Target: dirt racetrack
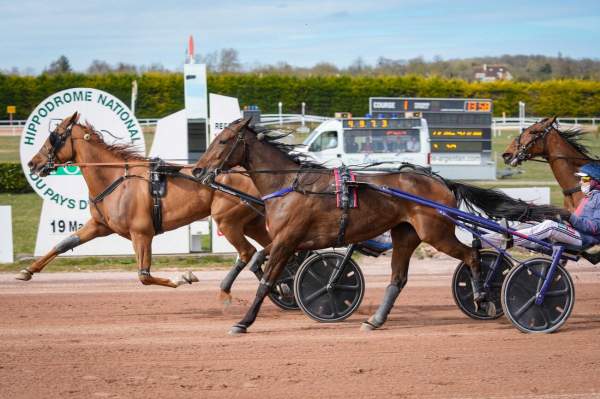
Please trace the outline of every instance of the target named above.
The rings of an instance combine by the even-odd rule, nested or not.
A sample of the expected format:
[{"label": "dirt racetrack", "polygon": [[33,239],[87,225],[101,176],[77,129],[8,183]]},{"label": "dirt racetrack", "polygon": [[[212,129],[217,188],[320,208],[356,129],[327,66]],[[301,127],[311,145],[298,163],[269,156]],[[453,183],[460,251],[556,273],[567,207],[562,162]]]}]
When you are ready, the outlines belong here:
[{"label": "dirt racetrack", "polygon": [[227,336],[228,328],[240,319],[254,295],[256,281],[247,273],[233,289],[237,300],[226,310],[216,298],[218,282],[225,272],[198,272],[201,283],[175,290],[138,284],[135,273],[49,273],[38,275],[29,284],[13,280],[11,275],[0,275],[0,398],[154,398],[257,397],[266,398],[311,397],[490,398],[600,398],[600,269],[584,265],[571,265],[577,296],[574,312],[564,327],[555,334],[531,335],[521,334],[504,319],[488,322],[474,321],[463,315],[453,303],[450,290],[451,272],[456,262],[447,258],[413,262],[409,281],[383,330],[363,333],[359,324],[376,309],[387,283],[389,257],[361,260],[367,281],[367,292],[360,310],[344,323],[324,325],[312,321],[299,312],[283,312],[267,301],[258,320],[245,336]]}]

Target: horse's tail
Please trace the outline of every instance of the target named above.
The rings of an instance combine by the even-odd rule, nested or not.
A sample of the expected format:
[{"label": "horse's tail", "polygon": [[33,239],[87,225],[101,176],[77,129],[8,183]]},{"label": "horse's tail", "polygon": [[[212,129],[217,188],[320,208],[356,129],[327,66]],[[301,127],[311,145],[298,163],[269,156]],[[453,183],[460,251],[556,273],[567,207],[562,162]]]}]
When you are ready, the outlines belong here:
[{"label": "horse's tail", "polygon": [[535,221],[540,222],[546,219],[554,219],[565,210],[549,205],[537,205],[531,204],[519,199],[515,199],[495,189],[486,189],[466,184],[443,179],[454,194],[458,204],[464,203],[469,210],[476,213],[482,211],[491,218],[504,218],[508,220],[525,222],[528,221]]}]

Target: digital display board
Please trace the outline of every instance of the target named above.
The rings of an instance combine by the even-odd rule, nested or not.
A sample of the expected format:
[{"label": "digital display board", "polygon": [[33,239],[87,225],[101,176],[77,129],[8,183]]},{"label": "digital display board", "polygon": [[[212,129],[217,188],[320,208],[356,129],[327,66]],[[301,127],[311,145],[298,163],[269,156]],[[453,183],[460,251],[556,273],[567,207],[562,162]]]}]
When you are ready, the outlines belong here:
[{"label": "digital display board", "polygon": [[476,112],[483,112],[492,113],[492,101],[488,99],[450,99],[428,98],[370,98],[370,108],[372,115],[381,112]]},{"label": "digital display board", "polygon": [[471,142],[463,141],[453,141],[443,142],[431,142],[431,153],[446,152],[480,152],[484,149],[482,141],[475,141]]},{"label": "digital display board", "polygon": [[364,118],[359,119],[346,119],[342,120],[343,129],[362,129],[366,128],[375,129],[408,129],[418,127],[420,127],[421,123],[420,119],[416,118],[406,119],[384,119]]},{"label": "digital display board", "polygon": [[427,120],[432,151],[437,153],[444,152],[450,153],[491,151],[491,135],[493,102],[489,99],[443,98],[370,98],[370,112],[372,116],[384,118],[403,117],[421,117]]}]

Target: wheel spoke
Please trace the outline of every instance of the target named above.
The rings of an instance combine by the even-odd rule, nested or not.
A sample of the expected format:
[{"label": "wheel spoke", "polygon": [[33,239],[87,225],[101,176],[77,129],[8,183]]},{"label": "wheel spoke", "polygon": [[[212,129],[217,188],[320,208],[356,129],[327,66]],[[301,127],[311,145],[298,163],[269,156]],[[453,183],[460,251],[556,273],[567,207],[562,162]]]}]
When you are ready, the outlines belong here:
[{"label": "wheel spoke", "polygon": [[512,283],[512,285],[516,288],[518,288],[523,291],[530,295],[534,295],[535,293],[531,288],[526,286],[519,281],[518,280],[514,280],[510,282]]},{"label": "wheel spoke", "polygon": [[313,301],[327,292],[327,291],[326,287],[322,287],[313,293],[309,295],[305,298],[303,302],[307,305],[308,305],[313,302]]},{"label": "wheel spoke", "polygon": [[334,285],[333,288],[335,290],[345,291],[349,291],[354,292],[359,290],[360,288],[361,287],[357,284],[358,285],[352,285],[340,284],[338,285]]},{"label": "wheel spoke", "polygon": [[528,300],[523,306],[513,313],[516,318],[518,318],[528,310],[535,302],[535,296],[534,296]]},{"label": "wheel spoke", "polygon": [[293,281],[294,280],[294,276],[284,276],[286,277],[281,277],[281,278],[277,280],[277,284]]},{"label": "wheel spoke", "polygon": [[538,308],[544,320],[545,325],[546,327],[551,326],[551,322],[550,317],[548,313],[546,308],[542,306]]},{"label": "wheel spoke", "polygon": [[323,286],[327,285],[326,284],[326,282],[320,277],[322,276],[317,275],[311,268],[307,269],[307,273],[315,280]]},{"label": "wheel spoke", "polygon": [[460,296],[460,297],[463,302],[474,297],[474,294],[472,290],[468,290],[466,294]]},{"label": "wheel spoke", "polygon": [[332,312],[334,317],[337,317],[339,314],[334,298],[334,296],[330,293],[329,292],[329,297],[331,309]]},{"label": "wheel spoke", "polygon": [[559,290],[555,290],[546,292],[545,297],[554,297],[561,296],[567,294],[568,294],[569,290],[566,286],[564,289]]}]

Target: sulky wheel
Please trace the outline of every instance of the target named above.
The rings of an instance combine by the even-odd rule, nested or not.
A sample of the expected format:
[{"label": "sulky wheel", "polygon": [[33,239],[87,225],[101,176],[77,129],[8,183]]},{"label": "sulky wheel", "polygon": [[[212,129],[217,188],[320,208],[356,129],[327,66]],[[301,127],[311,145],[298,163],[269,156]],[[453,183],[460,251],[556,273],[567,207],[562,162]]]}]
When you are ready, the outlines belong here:
[{"label": "sulky wheel", "polygon": [[[302,264],[296,275],[294,289],[296,300],[301,310],[314,320],[321,322],[335,322],[344,320],[352,314],[359,306],[363,298],[365,286],[364,278],[359,266],[350,258],[342,265],[344,254],[333,252],[327,252],[313,254]],[[329,280],[336,269],[341,266],[343,268],[337,281],[329,285]]]},{"label": "sulky wheel", "polygon": [[305,251],[301,251],[301,252],[294,254],[292,258],[289,260],[281,274],[275,283],[271,291],[268,295],[272,302],[283,310],[297,310],[298,306],[293,293],[294,279],[296,273],[301,264],[313,252]]},{"label": "sulky wheel", "polygon": [[[495,250],[480,250],[480,255],[481,275],[483,280],[487,276],[498,257],[502,256],[494,277],[491,282],[490,288],[486,293],[486,302],[484,302],[477,308],[473,300],[473,292],[471,280],[471,272],[470,267],[463,262],[459,263],[454,273],[452,281],[452,291],[455,302],[462,312],[473,319],[488,320],[499,318],[503,313],[500,295],[503,282],[513,265],[511,261],[506,257],[501,255]],[[488,305],[491,302],[493,306]]]},{"label": "sulky wheel", "polygon": [[575,299],[573,282],[569,274],[562,266],[558,265],[554,276],[541,305],[535,303],[536,295],[542,287],[545,276],[551,265],[551,260],[542,258],[533,258],[514,268],[507,276],[502,288],[502,306],[507,317],[520,331],[528,333],[547,333],[555,331],[565,323],[571,313]]}]

